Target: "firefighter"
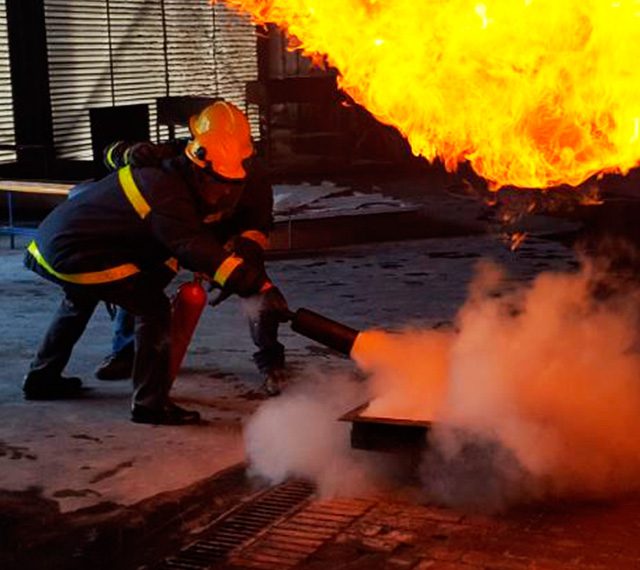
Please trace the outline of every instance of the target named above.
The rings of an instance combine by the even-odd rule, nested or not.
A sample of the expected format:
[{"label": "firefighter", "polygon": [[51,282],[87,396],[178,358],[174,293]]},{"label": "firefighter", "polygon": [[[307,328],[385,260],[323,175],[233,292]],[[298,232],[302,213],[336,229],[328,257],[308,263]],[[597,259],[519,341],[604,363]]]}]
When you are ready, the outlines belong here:
[{"label": "firefighter", "polygon": [[61,204],[46,217],[26,252],[25,266],[62,287],[65,295],[37,351],[23,384],[25,399],[40,400],[76,397],[82,394],[82,380],[61,375],[98,301],[105,301],[126,309],[136,317],[136,353],[133,370],[132,421],[140,423],[179,425],[197,423],[200,419],[198,412],[183,409],[170,400],[170,348],[171,306],[164,289],[175,275],[177,264],[203,275],[224,292],[246,298],[256,294],[269,282],[263,265],[242,252],[242,245],[259,240],[260,228],[242,231],[236,249],[229,251],[214,236],[208,225],[247,227],[258,220],[257,212],[271,212],[271,195],[262,195],[263,205],[251,204],[245,189],[247,174],[244,163],[253,153],[249,124],[244,114],[232,104],[220,101],[206,108],[190,122],[192,137],[183,154],[153,167],[126,166],[90,185],[90,189]]},{"label": "firefighter", "polygon": [[[264,249],[272,224],[272,189],[267,176],[255,162],[249,166],[243,195],[240,206],[252,215],[237,216],[229,222],[211,224],[214,236],[229,249],[237,251],[244,257],[262,266],[264,262]],[[285,377],[284,366],[284,347],[278,340],[278,330],[282,314],[289,309],[279,289],[274,287],[242,301],[247,315],[251,337],[258,350],[252,356],[259,371],[264,377],[263,389],[267,396],[279,395]],[[119,140],[104,149],[104,165],[111,171],[131,164],[137,166],[158,166],[161,162],[184,152],[188,139],[180,139],[156,145],[148,142],[129,143]],[[114,316],[114,330],[111,353],[100,363],[95,372],[96,378],[107,381],[128,379],[131,375],[135,353],[134,346],[134,318],[121,307]]]}]

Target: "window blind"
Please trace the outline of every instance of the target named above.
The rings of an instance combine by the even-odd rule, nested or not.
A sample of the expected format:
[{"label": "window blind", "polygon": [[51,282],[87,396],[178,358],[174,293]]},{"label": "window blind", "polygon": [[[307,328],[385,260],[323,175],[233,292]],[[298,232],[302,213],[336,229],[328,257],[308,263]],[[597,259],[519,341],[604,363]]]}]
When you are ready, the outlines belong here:
[{"label": "window blind", "polygon": [[[222,96],[244,109],[246,104],[245,93],[246,82],[256,80],[258,76],[257,57],[257,48],[255,32],[255,28],[249,20],[238,16],[237,12],[221,4],[215,4],[214,9],[214,55],[217,73],[217,90]],[[257,107],[247,109],[252,126],[253,137],[258,137],[259,131],[259,115]]]},{"label": "window blind", "polygon": [[[113,105],[144,103],[149,104],[150,125],[154,125],[157,117],[155,98],[167,95],[162,3],[158,1],[140,0],[109,0],[109,25],[111,40],[112,77],[113,85]],[[151,128],[151,133],[155,133],[155,129]]]},{"label": "window blind", "polygon": [[[156,110],[155,98],[168,95],[222,96],[245,108],[244,88],[246,81],[257,78],[256,32],[250,22],[223,6],[212,6],[205,0],[45,0],[45,8],[54,136],[57,156],[61,158],[91,159],[89,108],[137,103],[149,103],[152,137],[155,133]],[[257,111],[251,110],[250,116],[257,134]]]},{"label": "window blind", "polygon": [[12,150],[3,150],[1,145],[6,145],[10,146],[15,145],[14,118],[13,113],[11,81],[6,13],[6,4],[5,0],[0,0],[0,163],[12,162],[16,160],[16,153]]},{"label": "window blind", "polygon": [[45,0],[45,15],[51,104],[56,155],[61,158],[91,159],[91,140],[88,108],[93,107],[110,106],[114,103],[113,96],[107,3],[102,0]]}]

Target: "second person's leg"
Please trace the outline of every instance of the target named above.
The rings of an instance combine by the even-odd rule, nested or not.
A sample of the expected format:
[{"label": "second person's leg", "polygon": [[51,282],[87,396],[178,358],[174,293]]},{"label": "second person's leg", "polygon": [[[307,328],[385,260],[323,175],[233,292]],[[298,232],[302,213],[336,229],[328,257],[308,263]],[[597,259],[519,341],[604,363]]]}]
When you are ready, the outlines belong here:
[{"label": "second person's leg", "polygon": [[101,363],[95,371],[95,376],[101,380],[122,380],[130,378],[132,374],[135,351],[135,319],[134,315],[118,306],[114,320],[113,336],[112,343],[112,352]]}]

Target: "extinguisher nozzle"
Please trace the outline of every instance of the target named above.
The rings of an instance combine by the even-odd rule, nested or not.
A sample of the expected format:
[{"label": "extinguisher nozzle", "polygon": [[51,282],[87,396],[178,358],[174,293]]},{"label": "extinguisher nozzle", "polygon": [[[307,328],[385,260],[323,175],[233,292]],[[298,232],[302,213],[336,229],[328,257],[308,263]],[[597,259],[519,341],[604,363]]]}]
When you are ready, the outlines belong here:
[{"label": "extinguisher nozzle", "polygon": [[351,328],[307,309],[301,308],[292,314],[291,325],[292,330],[298,333],[337,351],[345,355],[349,356],[354,343],[360,331]]},{"label": "extinguisher nozzle", "polygon": [[280,321],[284,323],[289,322],[293,320],[295,316],[295,312],[292,311],[288,309],[286,310],[280,311],[279,315],[280,319]]}]

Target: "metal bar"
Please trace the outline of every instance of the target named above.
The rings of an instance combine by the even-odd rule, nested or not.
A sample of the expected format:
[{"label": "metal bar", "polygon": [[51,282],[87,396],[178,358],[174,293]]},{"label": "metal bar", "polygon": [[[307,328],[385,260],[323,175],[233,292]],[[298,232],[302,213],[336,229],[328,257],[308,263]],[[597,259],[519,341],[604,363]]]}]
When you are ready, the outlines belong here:
[{"label": "metal bar", "polygon": [[15,248],[15,235],[13,231],[13,219],[14,221],[13,212],[13,203],[12,192],[8,190],[7,195],[8,217],[9,230],[10,234],[10,248],[13,249]]}]

